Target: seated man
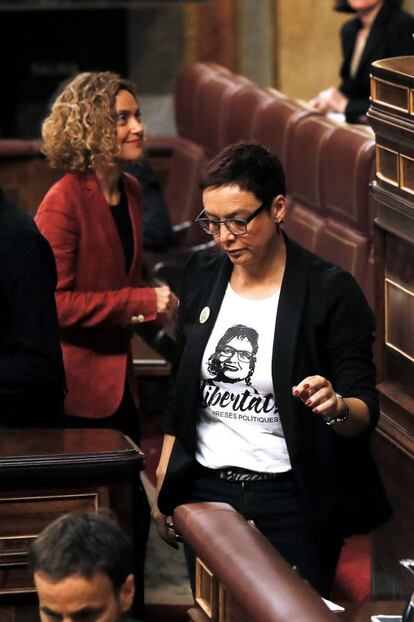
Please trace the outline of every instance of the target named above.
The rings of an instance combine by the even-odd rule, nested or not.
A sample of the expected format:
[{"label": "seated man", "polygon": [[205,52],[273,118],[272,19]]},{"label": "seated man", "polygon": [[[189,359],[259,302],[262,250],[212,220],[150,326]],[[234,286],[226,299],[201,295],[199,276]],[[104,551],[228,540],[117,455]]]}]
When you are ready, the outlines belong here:
[{"label": "seated man", "polygon": [[61,517],[49,525],[36,539],[29,552],[29,559],[34,575],[34,580],[39,600],[40,622],[78,622],[82,621],[95,622],[129,622],[123,616],[132,606],[135,590],[132,569],[132,552],[130,542],[125,534],[109,513],[79,512],[72,512]]},{"label": "seated man", "polygon": [[16,427],[27,426],[35,427],[58,426],[63,410],[65,383],[62,355],[59,340],[58,320],[54,295],[57,281],[55,264],[52,251],[48,243],[38,230],[31,217],[8,201],[0,187],[0,426]]}]

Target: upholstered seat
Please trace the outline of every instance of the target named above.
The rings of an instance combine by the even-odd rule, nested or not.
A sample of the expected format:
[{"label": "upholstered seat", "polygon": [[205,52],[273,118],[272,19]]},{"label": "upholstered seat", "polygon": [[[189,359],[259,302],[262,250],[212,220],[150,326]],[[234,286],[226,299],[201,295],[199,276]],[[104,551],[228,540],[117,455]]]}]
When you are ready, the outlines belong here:
[{"label": "upholstered seat", "polygon": [[252,130],[255,119],[260,109],[272,100],[271,95],[265,90],[252,83],[248,83],[233,94],[231,98],[227,98],[224,102],[222,114],[223,115],[222,142],[221,147],[243,141],[244,142],[252,140]]},{"label": "upholstered seat", "polygon": [[321,199],[321,152],[324,144],[336,126],[324,117],[319,115],[302,115],[292,126],[287,135],[286,159],[287,187],[289,202],[289,208],[285,223],[285,228],[288,234],[307,248],[313,251],[317,248],[319,236],[325,225],[325,211]]},{"label": "upholstered seat", "polygon": [[175,92],[175,117],[177,134],[195,142],[199,142],[199,128],[198,121],[199,99],[200,88],[203,83],[209,80],[213,76],[219,74],[229,74],[230,72],[222,66],[211,63],[189,63],[184,66],[179,75],[176,83]]},{"label": "upholstered seat", "polygon": [[170,164],[169,174],[165,190],[165,198],[169,213],[172,226],[177,232],[189,226],[190,222],[194,220],[202,208],[201,193],[199,189],[199,180],[206,163],[206,159],[202,147],[182,137],[177,137],[174,152]]},{"label": "upholstered seat", "polygon": [[321,162],[322,199],[327,212],[330,216],[346,223],[365,235],[370,235],[371,223],[369,188],[369,184],[374,178],[374,171],[375,143],[373,138],[363,132],[348,125],[336,127],[327,139],[323,147]]},{"label": "upholstered seat", "polygon": [[323,146],[321,154],[321,196],[327,218],[326,223],[318,239],[315,249],[317,253],[334,262],[353,274],[371,301],[373,301],[373,284],[367,280],[368,268],[372,279],[372,260],[369,265],[372,231],[372,206],[370,200],[369,184],[373,177],[375,146],[372,137],[366,133],[348,126],[339,126],[330,135]]},{"label": "upholstered seat", "polygon": [[[269,97],[268,101],[257,109],[252,125],[251,140],[255,141],[269,149],[277,155],[286,169],[288,141],[291,133],[297,122],[302,118],[316,113],[298,102],[287,97],[275,89],[265,89]],[[287,176],[290,171],[286,171]]]},{"label": "upholstered seat", "polygon": [[198,137],[199,144],[203,147],[207,157],[211,158],[219,152],[224,144],[224,119],[226,111],[231,104],[231,100],[234,94],[250,82],[246,79],[234,75],[230,78],[229,76],[217,74],[201,84],[199,89],[198,118],[197,122],[199,130]]}]

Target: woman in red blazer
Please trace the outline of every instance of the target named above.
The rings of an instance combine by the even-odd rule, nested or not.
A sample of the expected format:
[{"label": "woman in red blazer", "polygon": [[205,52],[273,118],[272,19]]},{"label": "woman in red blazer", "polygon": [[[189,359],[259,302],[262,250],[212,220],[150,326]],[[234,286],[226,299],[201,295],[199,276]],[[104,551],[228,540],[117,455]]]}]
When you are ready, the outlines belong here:
[{"label": "woman in red blazer", "polygon": [[142,230],[142,208],[140,188],[136,180],[122,171],[122,164],[139,159],[143,155],[144,133],[139,107],[133,87],[119,76],[109,72],[81,73],[65,86],[54,102],[42,128],[44,151],[51,165],[66,170],[65,176],[51,188],[41,203],[36,218],[37,225],[52,246],[57,263],[58,281],[56,296],[68,390],[65,402],[65,412],[67,425],[94,427],[110,427],[121,430],[137,440],[139,435],[137,399],[130,354],[130,335],[133,324],[157,319],[157,315],[170,316],[176,310],[177,300],[168,287],[151,288],[141,286]]}]

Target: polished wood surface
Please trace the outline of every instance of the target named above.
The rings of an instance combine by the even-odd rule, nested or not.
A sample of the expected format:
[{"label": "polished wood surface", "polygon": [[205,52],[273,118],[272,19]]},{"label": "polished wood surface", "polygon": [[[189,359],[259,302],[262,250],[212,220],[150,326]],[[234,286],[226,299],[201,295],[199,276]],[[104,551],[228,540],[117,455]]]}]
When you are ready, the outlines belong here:
[{"label": "polished wood surface", "polygon": [[371,622],[371,616],[376,615],[400,615],[402,612],[405,605],[404,601],[371,601],[373,602],[347,603],[342,603],[345,609],[345,611],[336,614],[339,622]]},{"label": "polished wood surface", "polygon": [[215,62],[227,67],[232,70],[236,70],[237,64],[236,0],[216,0],[212,3],[208,2],[199,6],[190,6],[184,8],[185,22],[185,29],[183,47],[184,62],[192,62],[197,60]]},{"label": "polished wood surface", "polygon": [[129,439],[116,430],[78,429],[10,429],[2,428],[0,438],[0,605],[6,607],[4,617],[0,608],[0,621],[7,620],[31,620],[17,615],[30,615],[30,598],[33,603],[35,597],[33,583],[27,557],[29,545],[49,523],[63,514],[75,510],[88,510],[109,509],[113,511],[122,527],[130,536],[135,552],[136,563],[141,577],[143,556],[140,544],[143,495],[139,475],[144,466],[144,456],[141,450]]},{"label": "polished wood surface", "polygon": [[372,104],[368,113],[369,121],[375,133],[377,154],[376,165],[376,179],[372,188],[375,205],[375,219],[374,223],[376,304],[375,311],[377,323],[376,354],[381,411],[381,417],[377,433],[374,439],[374,450],[393,509],[393,515],[390,521],[372,535],[372,596],[376,599],[388,599],[407,598],[414,589],[414,578],[398,563],[401,558],[414,557],[414,500],[411,493],[414,483],[414,224],[414,58],[408,57],[378,61],[372,65]]},{"label": "polished wood surface", "polygon": [[143,464],[144,456],[141,450],[120,432],[108,429],[64,429],[8,428],[3,430],[0,436],[0,480],[8,475],[7,469],[28,466],[32,468],[45,465],[64,468],[68,464],[72,465],[84,462],[105,464],[107,462],[123,465],[129,460]]}]

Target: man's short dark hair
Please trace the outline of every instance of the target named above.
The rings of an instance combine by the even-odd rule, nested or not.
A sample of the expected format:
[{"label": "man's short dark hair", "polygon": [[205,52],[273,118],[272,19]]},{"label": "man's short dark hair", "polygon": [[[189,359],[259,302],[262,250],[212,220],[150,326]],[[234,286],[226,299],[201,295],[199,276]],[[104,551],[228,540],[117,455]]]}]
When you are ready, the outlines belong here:
[{"label": "man's short dark hair", "polygon": [[76,511],[60,517],[43,530],[32,544],[29,550],[29,562],[34,573],[40,572],[48,575],[53,579],[58,581],[72,575],[79,575],[90,580],[96,572],[101,572],[109,577],[113,585],[115,593],[119,591],[128,576],[132,571],[132,555],[130,541],[109,511],[94,512]]},{"label": "man's short dark hair", "polygon": [[286,194],[285,174],[282,165],[277,156],[261,145],[254,143],[237,143],[224,148],[208,165],[200,181],[201,191],[231,185],[237,185],[243,190],[253,193],[262,203],[264,202],[270,206],[272,200],[277,196]]}]

